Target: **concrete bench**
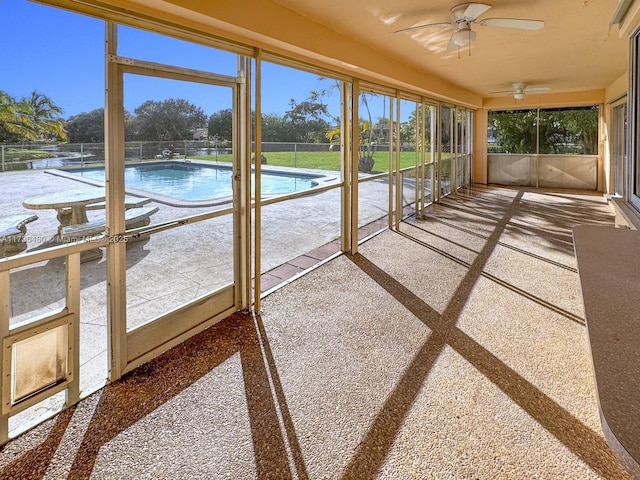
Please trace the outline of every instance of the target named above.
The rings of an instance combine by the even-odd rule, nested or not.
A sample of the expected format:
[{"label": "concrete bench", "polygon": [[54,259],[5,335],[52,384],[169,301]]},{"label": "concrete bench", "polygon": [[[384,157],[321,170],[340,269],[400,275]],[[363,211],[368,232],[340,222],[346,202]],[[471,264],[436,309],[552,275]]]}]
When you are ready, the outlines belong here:
[{"label": "concrete bench", "polygon": [[34,221],[38,219],[38,215],[28,215],[22,214],[0,218],[0,258],[6,257],[17,254],[27,249],[27,244],[24,238],[26,231],[26,224]]},{"label": "concrete bench", "polygon": [[[125,197],[125,209],[135,208],[140,207],[147,204],[147,203],[151,202],[151,198],[138,197],[127,195]],[[106,201],[101,202],[93,203],[86,205],[85,210],[98,210],[106,208]],[[63,208],[61,212],[69,212],[72,210],[69,208]]]},{"label": "concrete bench", "polygon": [[[151,198],[138,197],[127,195],[125,197],[125,209],[138,208],[143,206],[151,202]],[[101,202],[90,204],[86,206],[86,210],[97,210],[106,208],[106,202]]]},{"label": "concrete bench", "polygon": [[[70,225],[62,227],[60,234],[61,239],[65,241],[73,241],[85,239],[100,234],[105,230],[106,224],[106,219],[101,219],[80,224]],[[150,216],[159,211],[158,207],[138,207],[129,209],[125,211],[125,226],[127,230],[148,225],[150,222]]]}]

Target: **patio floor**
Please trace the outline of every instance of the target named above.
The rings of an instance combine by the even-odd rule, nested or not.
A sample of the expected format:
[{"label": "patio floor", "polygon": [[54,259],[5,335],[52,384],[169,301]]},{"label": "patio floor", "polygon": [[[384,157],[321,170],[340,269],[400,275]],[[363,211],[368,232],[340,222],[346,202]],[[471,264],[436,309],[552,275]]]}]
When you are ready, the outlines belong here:
[{"label": "patio floor", "polygon": [[574,224],[613,225],[613,216],[601,195],[589,192],[567,192],[491,187],[476,187],[431,207],[425,218],[403,221],[400,232],[386,231],[363,244],[358,255],[337,257],[265,297],[260,317],[236,314],[145,365],[6,445],[0,453],[0,472],[4,478],[358,478],[507,478],[629,478],[606,445],[601,432],[571,234]]},{"label": "patio floor", "polygon": [[[231,214],[158,233],[146,241],[131,243],[127,248],[127,325],[129,329],[233,281],[233,228]],[[335,190],[263,207],[262,278],[262,292],[272,288],[340,250],[340,244],[334,239],[340,236],[340,191]],[[107,322],[106,255],[101,260],[83,263],[81,267],[80,356],[80,387],[82,392],[92,392],[103,385],[107,376]],[[27,213],[38,215],[38,220],[28,225],[27,235],[29,252],[59,243],[56,237],[58,222],[55,210],[27,210],[22,205],[23,200],[32,197],[94,186],[39,170],[0,173],[0,215]],[[11,271],[11,325],[60,308],[65,304],[64,259],[59,258]],[[191,206],[184,202],[182,208],[153,200],[149,205],[160,209],[152,218],[154,224],[214,210],[216,207]],[[18,431],[31,421],[58,409],[63,403],[63,395],[59,395],[10,419],[10,431]],[[362,194],[373,220],[385,212],[387,197],[386,182],[367,182]],[[104,215],[104,210],[87,211],[90,220]]]}]

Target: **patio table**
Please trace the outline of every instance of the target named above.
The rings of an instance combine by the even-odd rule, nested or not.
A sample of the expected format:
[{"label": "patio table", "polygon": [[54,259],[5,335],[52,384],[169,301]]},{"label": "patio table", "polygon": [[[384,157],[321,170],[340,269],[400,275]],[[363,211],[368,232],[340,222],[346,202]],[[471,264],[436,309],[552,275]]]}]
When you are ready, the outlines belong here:
[{"label": "patio table", "polygon": [[86,189],[70,190],[33,197],[28,199],[23,202],[23,206],[28,209],[53,209],[57,211],[57,216],[59,223],[58,231],[60,232],[64,226],[87,223],[87,205],[105,200],[105,192],[101,189],[96,188],[92,189]]}]

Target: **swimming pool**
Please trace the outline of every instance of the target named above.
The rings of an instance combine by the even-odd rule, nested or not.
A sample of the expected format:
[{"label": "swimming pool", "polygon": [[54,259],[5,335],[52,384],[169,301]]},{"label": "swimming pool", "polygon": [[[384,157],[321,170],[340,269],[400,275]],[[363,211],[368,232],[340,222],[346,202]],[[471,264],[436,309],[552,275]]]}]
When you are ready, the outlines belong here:
[{"label": "swimming pool", "polygon": [[[232,171],[231,166],[196,163],[172,162],[151,162],[139,164],[125,165],[125,187],[147,191],[183,200],[191,201],[208,200],[225,197],[230,197],[232,193]],[[322,176],[309,174],[280,172],[270,172],[263,170],[261,186],[263,195],[289,193],[309,189],[317,185],[317,179]],[[94,180],[105,181],[105,171],[103,167],[84,167],[71,169],[62,169],[63,171]]]}]

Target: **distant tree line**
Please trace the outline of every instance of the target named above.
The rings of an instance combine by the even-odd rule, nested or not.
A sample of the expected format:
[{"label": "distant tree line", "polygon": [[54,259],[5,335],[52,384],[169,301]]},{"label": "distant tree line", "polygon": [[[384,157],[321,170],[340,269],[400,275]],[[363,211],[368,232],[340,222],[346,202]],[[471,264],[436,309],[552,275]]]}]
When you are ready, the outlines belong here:
[{"label": "distant tree line", "polygon": [[[104,143],[104,109],[100,108],[62,119],[62,110],[47,97],[34,91],[30,97],[17,100],[0,91],[0,143],[30,143],[40,141],[67,141],[73,143]],[[124,111],[125,141],[174,141],[198,139],[214,140],[222,144],[232,141],[233,113],[231,109],[223,109],[207,117],[203,109],[184,99],[168,99],[160,101],[147,100],[131,112]],[[271,113],[262,115],[262,142],[319,143],[330,143],[336,146],[340,143],[340,119],[331,116],[323,100],[324,92],[311,92],[310,96],[303,101],[290,100],[288,110],[282,115]],[[377,145],[388,143],[390,131],[387,118],[373,119],[366,99],[376,94],[363,94],[361,98],[362,110],[367,116],[359,120],[361,157],[372,157]],[[419,107],[401,127],[401,143],[415,146],[416,120],[421,114]],[[252,123],[256,119],[252,114]]]},{"label": "distant tree line", "polygon": [[[125,141],[170,141],[192,139],[197,129],[206,128],[207,118],[202,108],[198,107],[183,99],[169,99],[162,101],[147,100],[131,113],[125,110]],[[99,143],[104,141],[104,109],[100,108],[70,117],[66,123],[70,143]]]},{"label": "distant tree line", "polygon": [[[200,139],[215,139],[222,143],[232,141],[233,113],[231,109],[223,109],[207,117],[202,109],[183,99],[169,99],[162,101],[146,101],[131,113],[125,111],[125,141],[170,141],[190,139]],[[332,128],[326,106],[319,102],[305,101],[298,103],[291,99],[289,110],[284,115],[270,114],[262,115],[262,140],[266,142],[283,142],[316,143],[327,142],[326,133]],[[73,116],[65,123],[70,143],[104,142],[104,109],[97,109],[90,112]]]},{"label": "distant tree line", "polygon": [[[62,116],[63,111],[49,97],[34,91],[30,97],[18,99],[11,97],[7,92],[0,91],[0,142],[7,143],[57,142],[86,143],[104,143],[104,109],[100,108],[72,116],[65,120]],[[233,123],[232,109],[223,109],[207,117],[203,109],[184,99],[168,99],[160,101],[148,100],[130,112],[125,110],[125,141],[168,141],[215,138],[221,142],[231,142]],[[262,115],[262,140],[269,142],[319,143],[327,141],[326,135],[333,127],[335,120],[329,115],[327,107],[322,101],[308,99],[298,103],[292,98],[284,115],[272,114]]]}]

